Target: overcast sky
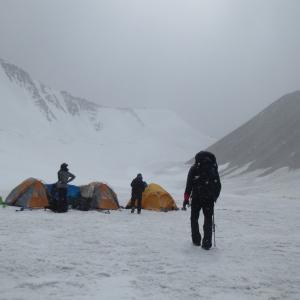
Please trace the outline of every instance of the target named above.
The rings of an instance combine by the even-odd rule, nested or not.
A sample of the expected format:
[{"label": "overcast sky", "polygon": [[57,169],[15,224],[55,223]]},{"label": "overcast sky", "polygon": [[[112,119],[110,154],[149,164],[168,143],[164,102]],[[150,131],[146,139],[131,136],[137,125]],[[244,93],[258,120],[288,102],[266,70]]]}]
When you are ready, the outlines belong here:
[{"label": "overcast sky", "polygon": [[104,105],[121,106],[174,108],[184,118],[203,132],[212,136],[220,137],[237,127],[284,94],[300,88],[300,0],[0,0],[0,57],[24,68],[35,78],[59,90],[66,90],[75,95],[81,96]]}]

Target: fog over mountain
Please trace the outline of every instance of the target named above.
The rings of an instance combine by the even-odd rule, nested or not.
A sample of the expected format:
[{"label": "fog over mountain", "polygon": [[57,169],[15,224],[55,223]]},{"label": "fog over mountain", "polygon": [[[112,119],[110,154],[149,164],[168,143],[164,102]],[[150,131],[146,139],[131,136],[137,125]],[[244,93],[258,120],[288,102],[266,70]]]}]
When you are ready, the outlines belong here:
[{"label": "fog over mountain", "polygon": [[124,106],[174,109],[187,122],[198,130],[216,138],[220,138],[252,117],[282,95],[299,88],[300,49],[299,28],[300,0],[164,0],[102,0],[54,0],[48,1],[26,0],[1,0],[0,19],[1,57],[29,71],[32,76],[46,83],[57,90],[66,90],[99,104],[114,107]]},{"label": "fog over mountain", "polygon": [[[67,161],[77,175],[78,180],[93,180],[100,177],[104,179],[114,177],[116,181],[121,180],[128,180],[138,172],[151,173],[152,169],[167,164],[175,164],[183,161],[199,149],[211,144],[214,140],[196,131],[187,124],[174,112],[170,110],[158,109],[112,108],[79,97],[73,96],[70,92],[62,91],[57,91],[32,78],[29,73],[15,65],[0,59],[0,94],[1,100],[0,123],[0,135],[1,145],[0,168],[3,180],[1,184],[5,186],[6,182],[14,182],[29,176],[42,177],[51,181],[56,180],[56,170],[63,161]],[[11,170],[8,175],[7,170]]]}]

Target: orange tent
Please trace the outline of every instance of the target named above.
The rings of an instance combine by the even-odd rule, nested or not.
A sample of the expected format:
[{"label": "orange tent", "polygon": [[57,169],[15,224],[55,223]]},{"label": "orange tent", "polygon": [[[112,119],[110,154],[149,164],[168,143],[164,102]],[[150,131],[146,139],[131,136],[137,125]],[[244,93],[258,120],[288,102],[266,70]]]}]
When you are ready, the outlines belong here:
[{"label": "orange tent", "polygon": [[110,188],[107,184],[99,182],[93,182],[89,184],[84,186],[81,186],[80,189],[82,197],[92,199],[91,204],[91,209],[102,209],[115,210],[119,208],[120,207],[118,201],[116,193]]},{"label": "orange tent", "polygon": [[11,191],[11,192],[7,197],[5,201],[6,204],[14,206],[18,206],[26,208],[43,208],[48,205],[48,201],[46,189],[42,182],[34,178],[29,178],[24,181],[19,185]]}]

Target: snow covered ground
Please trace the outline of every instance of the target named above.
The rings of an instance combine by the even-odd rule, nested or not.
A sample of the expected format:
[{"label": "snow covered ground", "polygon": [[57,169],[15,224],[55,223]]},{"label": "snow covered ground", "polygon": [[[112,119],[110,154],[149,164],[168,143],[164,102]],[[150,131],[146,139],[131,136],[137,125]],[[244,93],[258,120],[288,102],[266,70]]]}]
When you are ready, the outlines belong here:
[{"label": "snow covered ground", "polygon": [[[126,210],[116,211],[106,214],[94,211],[84,212],[71,210],[66,214],[56,214],[42,210],[18,212],[12,207],[0,208],[0,274],[1,300],[42,299],[90,299],[273,299],[300,299],[300,228],[299,173],[288,173],[283,170],[274,175],[261,178],[247,175],[223,179],[223,192],[217,204],[215,213],[217,247],[208,252],[192,245],[190,238],[189,211],[182,211],[163,213],[143,211],[141,215],[133,214]],[[175,174],[179,167],[161,175],[161,180],[171,188],[171,192],[180,207],[186,173],[182,171],[176,178]],[[126,203],[130,190],[125,185],[117,187],[121,205]],[[174,187],[170,184],[174,178]]]}]

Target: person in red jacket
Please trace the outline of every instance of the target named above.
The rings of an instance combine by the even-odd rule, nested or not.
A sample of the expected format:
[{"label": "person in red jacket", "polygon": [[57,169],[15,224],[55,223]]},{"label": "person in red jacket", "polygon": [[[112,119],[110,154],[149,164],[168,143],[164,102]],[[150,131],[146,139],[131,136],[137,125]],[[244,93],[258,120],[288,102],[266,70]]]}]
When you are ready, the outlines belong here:
[{"label": "person in red jacket", "polygon": [[190,196],[192,198],[191,207],[191,215],[190,219],[191,223],[191,229],[192,241],[194,245],[199,246],[201,245],[201,234],[200,234],[198,221],[201,208],[204,215],[204,223],[203,227],[204,235],[201,247],[207,250],[211,248],[212,244],[212,218],[214,210],[214,204],[218,199],[221,189],[221,184],[218,172],[218,168],[215,156],[211,153],[206,151],[201,151],[195,155],[195,164],[190,168],[187,179],[186,187],[184,195],[183,210],[189,203]]}]

